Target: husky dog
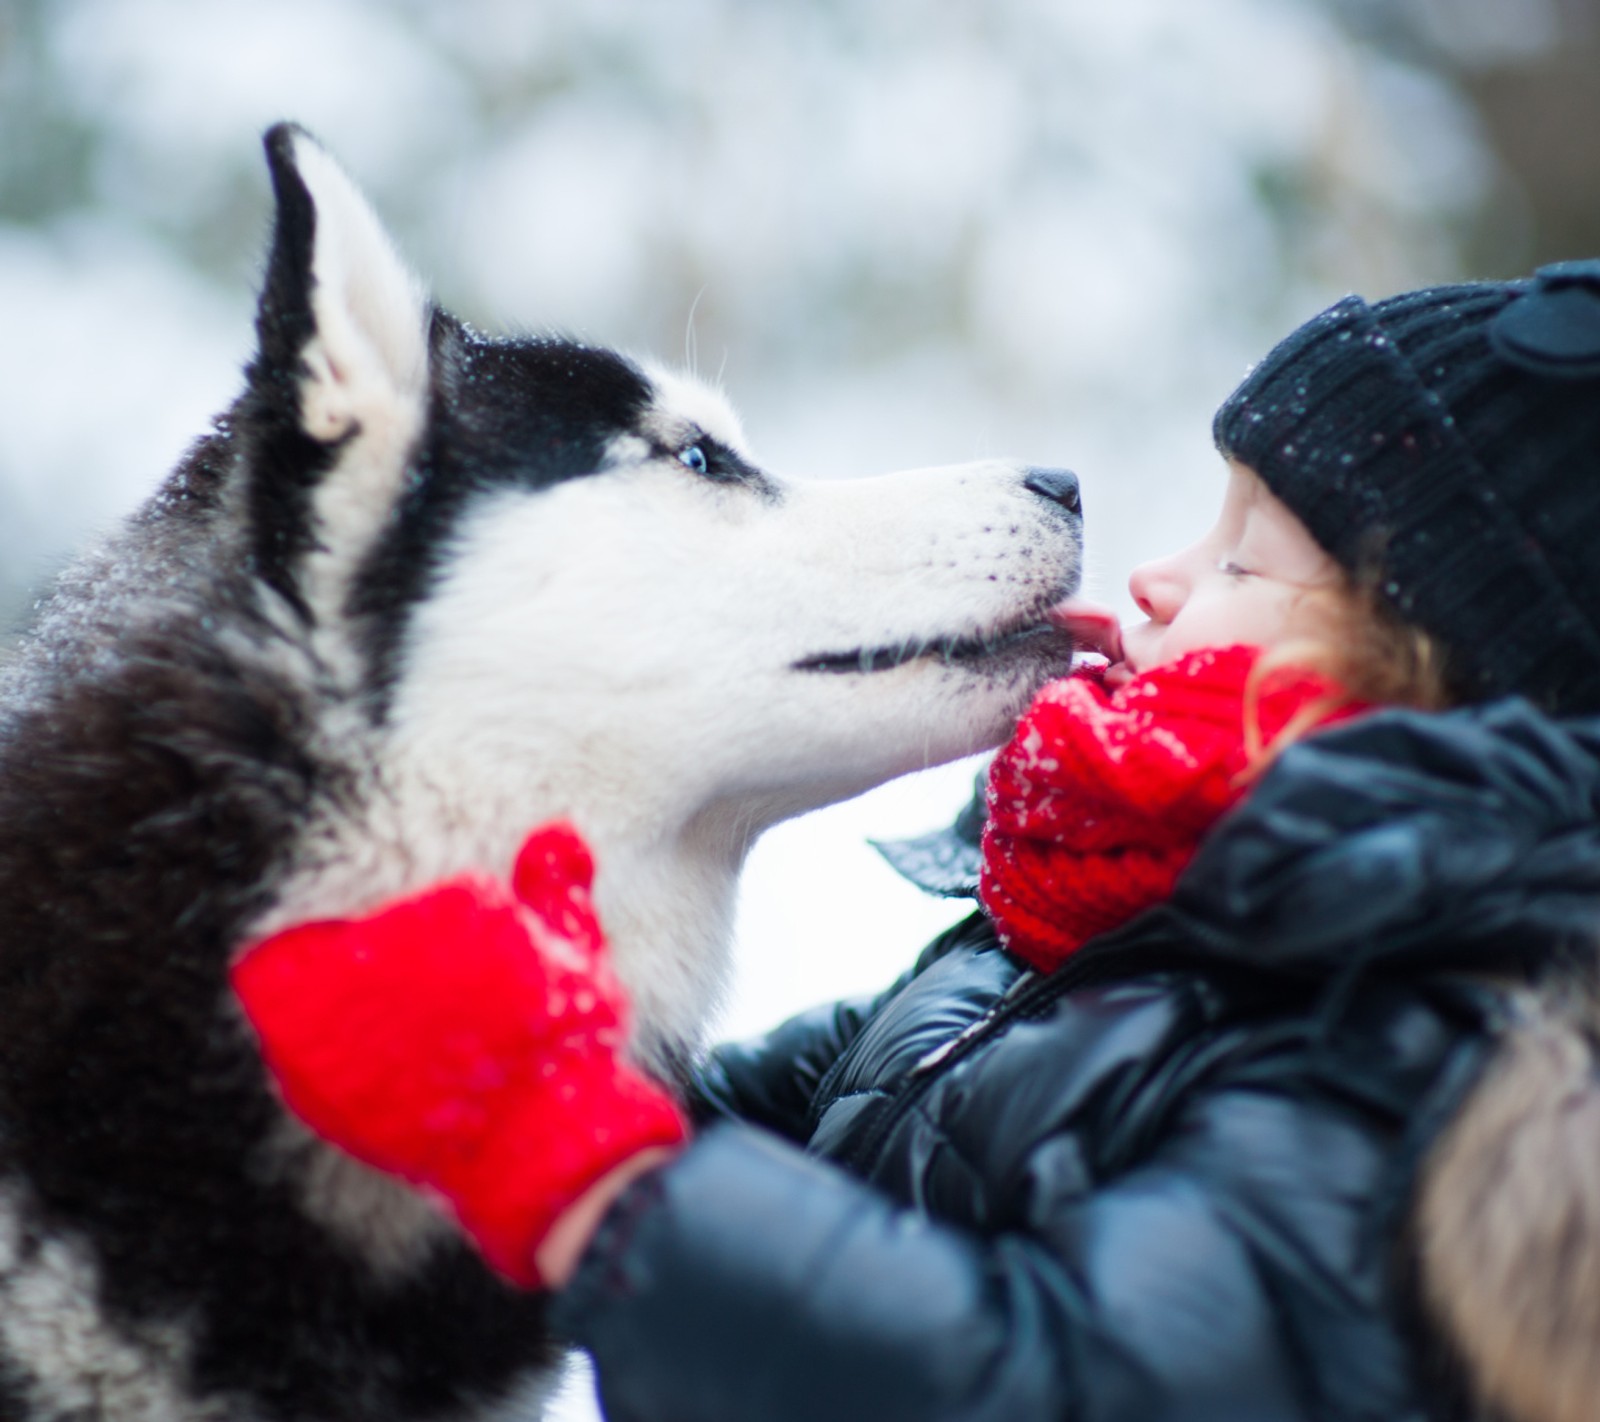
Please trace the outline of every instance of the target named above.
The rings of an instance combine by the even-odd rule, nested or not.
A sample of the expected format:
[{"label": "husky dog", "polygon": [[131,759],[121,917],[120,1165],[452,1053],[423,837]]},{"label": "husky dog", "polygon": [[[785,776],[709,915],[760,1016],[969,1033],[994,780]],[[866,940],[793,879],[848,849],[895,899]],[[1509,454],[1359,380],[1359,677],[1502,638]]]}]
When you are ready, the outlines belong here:
[{"label": "husky dog", "polygon": [[689,1052],[723,981],[734,880],[753,837],[779,819],[995,742],[1070,650],[1044,613],[1078,583],[1081,523],[1071,475],[995,462],[838,483],[783,483],[753,463],[729,407],[705,388],[563,339],[490,340],[430,304],[351,180],[303,130],[280,125],[265,139],[277,211],[245,390],[129,525],[66,576],[8,671],[0,727],[0,1418],[149,1420],[491,1418],[536,1411],[557,1356],[540,1300],[491,1275],[436,1205],[310,1138],[277,1101],[226,980],[229,960],[254,939],[299,920],[356,913],[473,866],[506,873],[527,830],[569,816],[597,851],[597,903],[635,1007],[637,1057],[665,1078]]}]

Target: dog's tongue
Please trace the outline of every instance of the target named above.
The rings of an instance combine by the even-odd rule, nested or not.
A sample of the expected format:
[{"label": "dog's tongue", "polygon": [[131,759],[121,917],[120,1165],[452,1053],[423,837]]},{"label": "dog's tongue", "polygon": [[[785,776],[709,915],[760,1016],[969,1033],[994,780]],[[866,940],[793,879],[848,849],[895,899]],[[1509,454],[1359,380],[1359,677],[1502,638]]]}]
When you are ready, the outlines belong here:
[{"label": "dog's tongue", "polygon": [[1122,661],[1120,618],[1111,609],[1085,599],[1073,597],[1065,600],[1051,608],[1046,615],[1050,622],[1070,633],[1080,650],[1100,654],[1114,665]]}]

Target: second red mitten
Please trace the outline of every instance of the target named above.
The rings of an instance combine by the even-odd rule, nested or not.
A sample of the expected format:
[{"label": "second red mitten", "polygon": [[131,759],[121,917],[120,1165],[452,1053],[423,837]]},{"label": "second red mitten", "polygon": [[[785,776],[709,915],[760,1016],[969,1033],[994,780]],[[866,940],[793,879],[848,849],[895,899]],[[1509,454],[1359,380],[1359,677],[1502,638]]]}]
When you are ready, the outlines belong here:
[{"label": "second red mitten", "polygon": [[1366,709],[1327,677],[1288,665],[1258,675],[1259,648],[1236,646],[1194,651],[1109,689],[1096,677],[1076,676],[1050,683],[1040,692],[991,766],[980,885],[981,899],[1006,947],[1042,971],[1052,971],[1091,938],[1118,927],[1169,895],[1209,827],[1247,791],[1250,771],[1265,764],[1264,753],[1252,761],[1250,723],[1267,747],[1292,726],[1299,731],[1337,721]]}]

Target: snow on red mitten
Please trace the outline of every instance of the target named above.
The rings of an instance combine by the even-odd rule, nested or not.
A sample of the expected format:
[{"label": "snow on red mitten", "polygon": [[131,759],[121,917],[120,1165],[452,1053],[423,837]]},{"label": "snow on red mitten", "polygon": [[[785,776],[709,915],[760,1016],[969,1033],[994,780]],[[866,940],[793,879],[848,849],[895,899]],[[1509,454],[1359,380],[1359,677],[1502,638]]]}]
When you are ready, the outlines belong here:
[{"label": "snow on red mitten", "polygon": [[233,966],[232,981],[284,1100],[315,1132],[368,1164],[443,1195],[493,1267],[520,1285],[538,1285],[532,1252],[556,1218],[602,1176],[645,1148],[679,1143],[687,1129],[670,1097],[625,1060],[626,996],[605,961],[605,946],[589,895],[593,866],[586,847],[572,829],[557,824],[534,832],[519,855],[511,887],[485,875],[466,874],[357,918],[300,924],[254,944]]},{"label": "snow on red mitten", "polygon": [[1367,707],[1315,670],[1285,664],[1258,678],[1259,647],[1199,648],[1117,684],[1076,675],[1046,685],[1020,719],[1014,736],[991,763],[979,893],[1006,947],[1042,971],[1052,971],[1088,940],[1121,925],[1170,894],[1206,832],[1250,787],[1249,703],[1255,686],[1254,729],[1267,745],[1299,719],[1303,730],[1343,720]]}]

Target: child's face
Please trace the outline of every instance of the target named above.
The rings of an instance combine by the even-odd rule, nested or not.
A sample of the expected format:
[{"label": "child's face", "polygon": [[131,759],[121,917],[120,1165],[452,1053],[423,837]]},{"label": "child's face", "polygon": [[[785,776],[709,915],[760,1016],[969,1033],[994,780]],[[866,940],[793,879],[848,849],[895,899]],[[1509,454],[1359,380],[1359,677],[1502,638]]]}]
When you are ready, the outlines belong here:
[{"label": "child's face", "polygon": [[1244,465],[1230,464],[1229,481],[1218,521],[1200,541],[1175,554],[1137,567],[1129,578],[1130,595],[1150,620],[1124,630],[1120,644],[1127,674],[1137,674],[1199,648],[1244,645],[1270,648],[1316,632],[1321,600],[1305,596],[1311,590],[1336,586],[1343,580],[1339,565],[1319,546],[1296,516]]}]

